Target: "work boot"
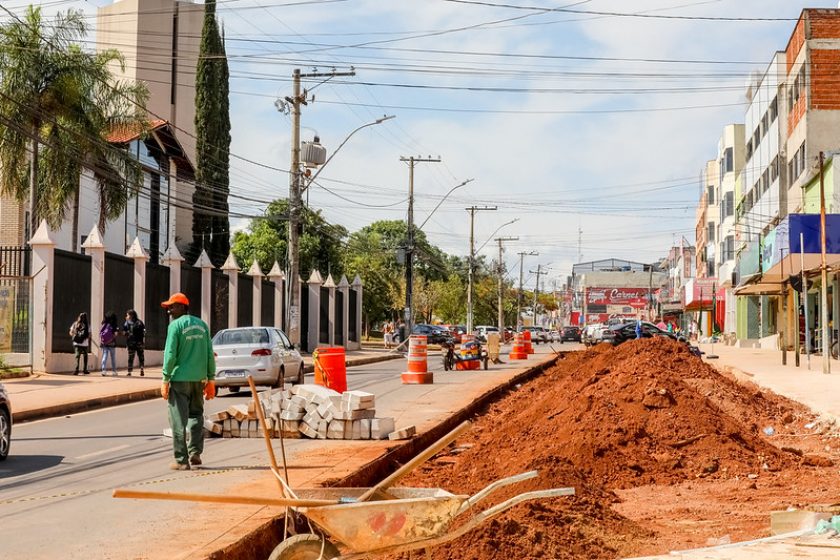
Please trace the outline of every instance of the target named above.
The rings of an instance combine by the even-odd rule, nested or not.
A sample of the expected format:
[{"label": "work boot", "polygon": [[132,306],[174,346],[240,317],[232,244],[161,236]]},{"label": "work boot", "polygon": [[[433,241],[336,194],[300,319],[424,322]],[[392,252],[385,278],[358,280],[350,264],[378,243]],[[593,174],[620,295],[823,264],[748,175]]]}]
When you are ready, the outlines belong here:
[{"label": "work boot", "polygon": [[200,456],[199,454],[195,454],[190,456],[189,460],[189,464],[197,466],[202,465],[202,461]]},{"label": "work boot", "polygon": [[141,366],[140,372],[140,376],[143,377],[144,375],[144,370]]},{"label": "work boot", "polygon": [[127,376],[132,376],[132,372],[130,369],[127,373]]},{"label": "work boot", "polygon": [[186,470],[190,470],[190,465],[187,463],[183,463],[173,462],[170,466],[171,471],[172,470],[181,471]]},{"label": "work boot", "polygon": [[78,376],[79,374],[78,368],[77,370],[75,370],[73,374],[74,376]]}]

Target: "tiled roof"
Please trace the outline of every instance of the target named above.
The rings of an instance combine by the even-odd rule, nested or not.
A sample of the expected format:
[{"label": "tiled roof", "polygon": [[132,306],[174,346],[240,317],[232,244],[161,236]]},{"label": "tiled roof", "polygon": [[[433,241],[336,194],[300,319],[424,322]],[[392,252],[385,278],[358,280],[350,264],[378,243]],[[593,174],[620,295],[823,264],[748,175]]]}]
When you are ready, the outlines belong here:
[{"label": "tiled roof", "polygon": [[[117,126],[107,136],[106,138],[108,142],[118,144],[125,144],[139,137],[143,131],[139,126]],[[154,119],[149,122],[149,130],[155,130],[167,124],[166,120],[158,119]]]}]

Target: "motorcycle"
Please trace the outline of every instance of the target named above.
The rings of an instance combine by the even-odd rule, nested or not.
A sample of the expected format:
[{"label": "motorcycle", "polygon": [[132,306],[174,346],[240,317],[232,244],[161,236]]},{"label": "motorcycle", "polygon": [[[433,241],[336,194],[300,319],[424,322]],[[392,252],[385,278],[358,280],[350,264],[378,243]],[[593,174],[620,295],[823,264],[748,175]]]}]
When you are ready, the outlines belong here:
[{"label": "motorcycle", "polygon": [[483,363],[483,369],[487,370],[489,366],[489,356],[486,348],[478,342],[472,342],[467,344],[474,344],[478,347],[478,351],[475,355],[461,356],[455,349],[456,345],[454,340],[449,340],[440,344],[443,351],[443,366],[445,371],[450,371],[456,368],[457,363],[475,361],[479,361]]}]

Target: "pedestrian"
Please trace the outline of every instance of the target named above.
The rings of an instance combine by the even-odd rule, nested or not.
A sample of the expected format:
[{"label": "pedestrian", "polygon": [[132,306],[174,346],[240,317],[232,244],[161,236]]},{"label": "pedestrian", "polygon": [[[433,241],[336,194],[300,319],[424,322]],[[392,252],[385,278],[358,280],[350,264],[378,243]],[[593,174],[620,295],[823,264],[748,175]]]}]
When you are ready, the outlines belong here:
[{"label": "pedestrian", "polygon": [[126,312],[125,321],[123,327],[123,333],[126,337],[126,341],[128,354],[128,368],[127,375],[131,377],[136,353],[138,361],[140,371],[140,377],[144,376],[144,352],[145,326],[143,322],[139,319],[136,311],[132,309]]},{"label": "pedestrian", "polygon": [[[207,323],[189,313],[189,299],[182,293],[175,293],[162,304],[172,319],[167,330],[163,363],[162,398],[168,402],[168,413],[172,437],[175,462],[169,466],[174,470],[190,470],[191,466],[201,465],[204,441],[204,399],[210,400],[215,397],[215,361]],[[185,437],[189,431],[189,440]]]},{"label": "pedestrian", "polygon": [[393,341],[393,328],[390,322],[386,322],[383,327],[383,331],[384,343],[386,349],[391,348]]},{"label": "pedestrian", "polygon": [[112,376],[116,376],[116,341],[118,329],[117,318],[115,312],[108,312],[103,319],[100,328],[100,346],[102,351],[101,366],[100,372],[102,376],[106,376],[106,366],[108,355],[111,359]]},{"label": "pedestrian", "polygon": [[90,344],[90,327],[88,322],[87,313],[81,312],[76,321],[71,325],[70,330],[75,357],[75,366],[74,375],[79,375],[79,368],[80,356],[83,360],[83,374],[88,376],[88,356]]}]

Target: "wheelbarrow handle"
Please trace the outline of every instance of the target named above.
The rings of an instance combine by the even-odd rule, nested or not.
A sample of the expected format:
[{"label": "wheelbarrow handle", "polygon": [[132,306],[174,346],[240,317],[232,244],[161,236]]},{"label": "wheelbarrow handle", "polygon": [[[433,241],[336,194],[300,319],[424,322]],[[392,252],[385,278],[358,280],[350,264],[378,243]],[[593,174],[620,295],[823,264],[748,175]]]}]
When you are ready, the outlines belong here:
[{"label": "wheelbarrow handle", "polygon": [[535,470],[523,473],[495,481],[474,495],[464,502],[456,513],[456,516],[473,507],[492,493],[501,488],[506,486],[537,477],[539,472]]}]

